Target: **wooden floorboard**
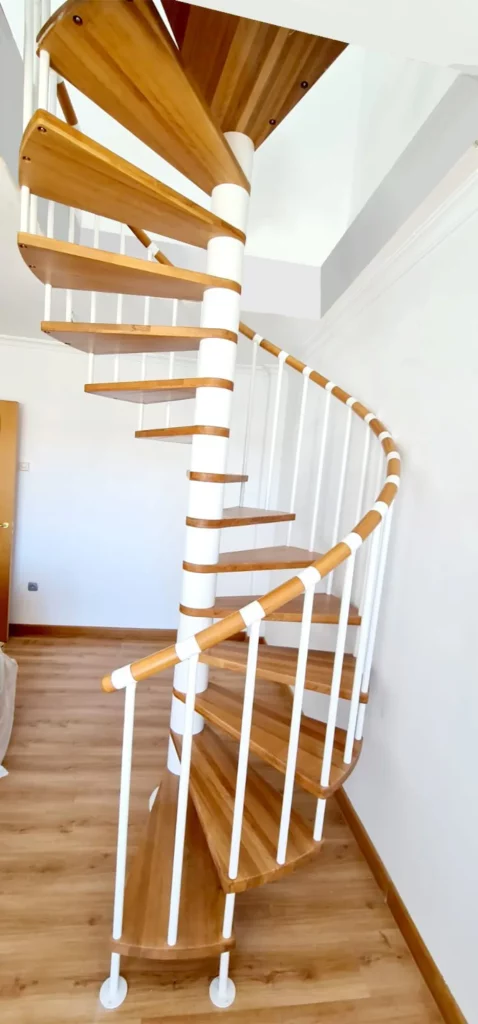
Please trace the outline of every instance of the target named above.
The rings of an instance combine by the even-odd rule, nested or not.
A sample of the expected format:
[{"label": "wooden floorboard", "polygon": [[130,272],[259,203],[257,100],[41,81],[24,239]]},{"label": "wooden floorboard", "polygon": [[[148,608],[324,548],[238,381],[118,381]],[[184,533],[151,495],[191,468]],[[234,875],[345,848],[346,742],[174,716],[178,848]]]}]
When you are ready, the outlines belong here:
[{"label": "wooden floorboard", "polygon": [[[12,741],[4,762],[11,774],[0,782],[0,1024],[89,1024],[106,1020],[126,1024],[210,1024],[219,1017],[208,999],[208,981],[217,973],[217,960],[164,964],[124,958],[122,969],[130,984],[127,1000],[114,1014],[100,1008],[97,992],[108,971],[115,851],[123,695],[106,695],[99,689],[100,676],[155,649],[153,643],[77,638],[13,638],[6,650],[19,661],[17,707]],[[437,1024],[442,1020],[363,857],[332,799],[328,805],[323,852],[310,865],[272,885],[240,894],[236,900],[236,949],[230,957],[238,997],[227,1018],[238,1024]],[[131,848],[139,841],[148,797],[164,764],[170,701],[171,672],[138,686],[131,811]],[[297,792],[297,808],[304,816],[313,814],[314,798]],[[259,767],[269,782],[281,785],[273,768]]]}]

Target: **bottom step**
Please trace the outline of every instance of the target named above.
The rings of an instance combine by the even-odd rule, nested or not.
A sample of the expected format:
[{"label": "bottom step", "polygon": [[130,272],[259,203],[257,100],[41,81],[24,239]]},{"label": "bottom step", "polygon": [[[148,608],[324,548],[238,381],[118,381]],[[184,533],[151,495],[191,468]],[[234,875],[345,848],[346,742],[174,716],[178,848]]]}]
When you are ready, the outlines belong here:
[{"label": "bottom step", "polygon": [[123,930],[121,939],[112,943],[112,950],[123,955],[161,960],[191,959],[213,956],[231,948],[235,939],[223,939],[222,932],[225,899],[198,817],[190,799],[188,809],[177,945],[169,946],[167,942],[171,881],[179,778],[166,771],[150,814],[146,830],[137,852],[132,860],[125,891]]}]

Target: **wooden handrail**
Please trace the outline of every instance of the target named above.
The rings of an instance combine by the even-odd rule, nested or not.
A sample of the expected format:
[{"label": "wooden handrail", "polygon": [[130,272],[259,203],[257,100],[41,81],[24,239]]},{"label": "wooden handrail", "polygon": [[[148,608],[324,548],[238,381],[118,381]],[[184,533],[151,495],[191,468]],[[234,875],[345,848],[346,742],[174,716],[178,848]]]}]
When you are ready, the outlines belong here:
[{"label": "wooden handrail", "polygon": [[[387,479],[378,496],[376,503],[382,503],[389,509],[397,495],[400,477],[400,457],[393,439],[381,421],[362,404],[337,385],[332,385],[331,394],[345,405],[349,402],[354,413],[364,420],[380,442],[385,455],[389,457]],[[222,642],[244,629],[245,622],[241,609],[193,635],[201,652],[205,651]],[[133,679],[140,681],[178,664],[182,660],[175,644],[131,664],[130,671]],[[300,577],[296,575],[289,580],[261,597],[259,601],[266,617],[305,592],[305,587]],[[354,552],[345,538],[311,564],[323,579],[345,561]],[[379,525],[383,517],[379,509],[371,508],[350,532],[359,536],[363,543]],[[283,350],[266,339],[260,338],[258,345],[277,358]],[[284,362],[301,374],[307,365],[289,354]],[[309,378],[325,390],[329,383],[328,379],[316,371],[312,371]],[[259,336],[241,321],[239,331],[251,341]],[[108,693],[116,689],[112,681],[112,675],[107,675],[102,681],[102,688]]]}]

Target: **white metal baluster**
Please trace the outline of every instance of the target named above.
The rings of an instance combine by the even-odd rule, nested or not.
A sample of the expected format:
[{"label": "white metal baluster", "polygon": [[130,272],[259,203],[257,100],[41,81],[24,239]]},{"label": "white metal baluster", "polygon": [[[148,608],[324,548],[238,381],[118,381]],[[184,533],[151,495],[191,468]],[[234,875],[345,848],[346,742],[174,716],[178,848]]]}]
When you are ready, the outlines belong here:
[{"label": "white metal baluster", "polygon": [[380,549],[382,523],[375,530],[370,540],[370,557],[368,561],[367,574],[364,591],[363,608],[361,615],[361,622],[358,632],[358,643],[349,712],[349,716],[344,756],[344,762],[350,764],[352,759],[362,680],[370,628],[374,593],[376,582],[379,551]]},{"label": "white metal baluster", "polygon": [[[40,54],[39,106],[51,111],[56,112],[56,92],[57,76],[50,68],[50,57],[47,51],[42,50]],[[48,238],[52,238],[54,233],[54,225],[55,205],[53,201],[49,200],[47,206],[47,224],[46,233]],[[52,285],[46,282],[44,296],[44,320],[47,321],[51,319]],[[41,19],[43,26],[49,18],[51,8],[50,0],[42,0]]]},{"label": "white metal baluster", "polygon": [[[220,955],[219,970],[219,975],[211,983],[209,991],[211,1000],[216,1007],[224,1009],[230,1006],[233,1002],[235,998],[235,986],[233,981],[228,976],[230,956],[230,952],[225,952]],[[227,894],[225,898],[225,906],[223,926],[223,937],[227,939],[231,937],[235,902],[235,894]]]},{"label": "white metal baluster", "polygon": [[[117,297],[116,324],[118,325],[122,323],[123,311],[123,301],[124,297],[123,294],[118,293]],[[124,256],[125,252],[126,230],[126,225],[121,223],[120,230],[119,254]],[[114,363],[114,381],[119,381],[120,361],[120,357],[119,353],[116,353]]]},{"label": "white metal baluster", "polygon": [[366,430],[363,450],[361,471],[357,499],[356,517],[355,522],[359,522],[362,516],[365,488],[368,469],[371,433],[370,429],[367,425]]},{"label": "white metal baluster", "polygon": [[[97,293],[93,291],[91,293],[90,320],[91,324],[96,323],[97,313]],[[95,214],[94,227],[93,248],[98,249],[99,247],[100,229],[100,217]],[[88,383],[92,383],[94,378],[94,363],[95,361],[94,352],[90,352],[88,359]]]},{"label": "white metal baluster", "polygon": [[[239,752],[238,759],[228,875],[230,879],[235,879],[238,873],[249,753],[259,640],[261,618],[251,623],[248,651]],[[220,961],[219,975],[210,985],[210,996],[214,1005],[223,1008],[231,1005],[235,996],[235,985],[228,976],[229,960],[229,952],[221,954]],[[232,932],[232,926],[235,898],[235,894],[227,894],[226,900],[223,930],[223,938],[229,938]]]},{"label": "white metal baluster", "polygon": [[[340,610],[330,694],[320,782],[321,788],[328,788],[330,781],[330,774],[334,743],[345,648],[350,606],[355,560],[355,550],[347,559]],[[326,800],[319,797],[317,808],[314,830],[314,838],[317,842],[321,838]]]},{"label": "white metal baluster", "polygon": [[[362,682],[361,692],[364,694],[368,693],[370,682],[371,666],[376,636],[385,571],[391,525],[394,508],[393,504],[386,515],[385,522],[382,522],[380,531],[382,535],[380,549],[379,560],[368,639]],[[366,704],[360,704],[357,718],[356,739],[362,739]]]},{"label": "white metal baluster", "polygon": [[[172,326],[176,328],[178,320],[178,310],[179,304],[178,300],[173,300],[172,315]],[[174,350],[169,354],[168,375],[169,380],[173,378],[175,357]],[[170,426],[171,414],[171,407],[172,403],[168,402],[166,406],[165,424],[166,428]]]},{"label": "white metal baluster", "polygon": [[253,708],[261,619],[252,623],[250,631],[244,692],[240,742],[237,769],[236,788],[233,817],[229,866],[229,877],[234,880],[237,876],[239,861],[245,795]]},{"label": "white metal baluster", "polygon": [[278,358],[279,364],[277,379],[272,429],[270,453],[265,502],[265,508],[268,509],[270,504],[270,497],[272,485],[274,463],[278,429],[279,413],[283,376],[284,366],[285,362],[288,357],[288,353],[284,351],[280,351]]},{"label": "white metal baluster", "polygon": [[[340,523],[344,494],[347,467],[351,433],[352,415],[352,408],[351,404],[347,403],[348,406],[341,464],[338,488],[336,509],[332,535],[332,540],[331,547],[334,548],[338,540]],[[328,595],[332,592],[333,572],[330,572],[328,577],[326,591]],[[352,399],[352,402],[356,400]]]},{"label": "white metal baluster", "polygon": [[[305,367],[303,371],[303,384],[299,418],[299,422],[296,447],[290,505],[290,512],[293,513],[295,508],[301,452],[303,439],[308,388],[310,374],[313,370],[309,367]],[[293,520],[288,523],[287,544],[290,544],[293,525]]]},{"label": "white metal baluster", "polygon": [[[149,296],[146,296],[144,302],[144,313],[143,322],[145,326],[149,324],[150,320],[150,306],[151,300]],[[139,407],[138,428],[139,430],[143,429],[144,415],[144,402],[142,399]],[[146,380],[146,368],[147,362],[146,357],[146,353],[143,352],[141,362],[141,380]],[[149,262],[153,257],[153,245],[148,249],[147,256]]]},{"label": "white metal baluster", "polygon": [[[34,0],[33,9],[33,25],[32,52],[33,59],[32,80],[33,105],[37,107],[41,105],[40,100],[39,82],[40,62],[36,57],[35,49],[36,47],[36,39],[41,27],[41,16],[42,0]],[[38,197],[34,194],[30,194],[29,223],[29,230],[32,234],[37,233],[38,223]],[[49,55],[46,51],[42,51],[45,55],[43,59],[43,65],[49,65]],[[43,72],[42,79],[42,96],[45,92],[44,85],[44,80],[45,76]]]},{"label": "white metal baluster", "polygon": [[[24,81],[23,104],[23,128],[25,129],[33,114],[33,96],[34,40],[34,15],[33,0],[25,0],[24,25]],[[30,190],[27,185],[21,185],[20,215],[20,230],[24,232],[28,231],[29,225]]]},{"label": "white metal baluster", "polygon": [[321,441],[319,451],[316,485],[314,499],[310,539],[309,549],[313,551],[316,539],[317,525],[325,461],[326,446],[329,425],[331,398],[331,388],[327,388],[324,407]]},{"label": "white metal baluster", "polygon": [[[73,296],[72,289],[66,289],[65,315],[65,319],[67,322],[71,322],[73,318]],[[68,243],[75,243],[75,211],[73,207],[69,207],[68,235]]]},{"label": "white metal baluster", "polygon": [[[256,378],[258,349],[262,339],[260,335],[255,334],[253,339],[253,345],[251,361],[251,366],[248,397],[246,409],[246,417],[245,432],[243,454],[242,475],[246,475],[249,462],[249,456],[251,429],[251,423],[255,388]],[[241,507],[244,503],[246,482],[242,481],[240,488],[240,496],[239,503]]]},{"label": "white metal baluster", "polygon": [[187,688],[184,721],[184,732],[182,738],[181,759],[173,860],[171,882],[170,907],[167,942],[169,946],[174,946],[177,940],[181,890],[188,798],[194,716],[195,710],[195,694],[198,659],[198,655],[192,655],[189,660]]},{"label": "white metal baluster", "polygon": [[285,863],[294,789],[294,785],[305,684],[309,642],[316,582],[320,579],[320,573],[311,566],[306,572],[310,574],[311,582],[307,584],[305,592],[294,691],[290,728],[289,741],[277,852],[277,861],[280,865]]},{"label": "white metal baluster", "polygon": [[[123,920],[124,894],[126,873],[128,826],[133,744],[136,682],[132,680],[126,685],[125,692],[124,719],[122,753],[118,829],[113,921],[113,940],[119,940],[122,934]],[[111,958],[110,977],[101,985],[100,1000],[105,1008],[115,1008],[123,1002],[127,991],[127,982],[119,976],[120,959],[119,954],[113,953]]]},{"label": "white metal baluster", "polygon": [[[359,613],[362,615],[367,584],[369,578],[370,562],[373,546],[370,542],[367,547],[362,589],[359,604]],[[382,462],[382,453],[380,449],[379,454],[379,459],[377,471],[376,481],[373,488],[372,499],[378,494],[381,488],[381,483],[384,473],[384,468]],[[357,629],[356,638],[354,648],[354,655],[357,659],[361,634],[361,630]],[[381,526],[377,529],[381,532]]]}]

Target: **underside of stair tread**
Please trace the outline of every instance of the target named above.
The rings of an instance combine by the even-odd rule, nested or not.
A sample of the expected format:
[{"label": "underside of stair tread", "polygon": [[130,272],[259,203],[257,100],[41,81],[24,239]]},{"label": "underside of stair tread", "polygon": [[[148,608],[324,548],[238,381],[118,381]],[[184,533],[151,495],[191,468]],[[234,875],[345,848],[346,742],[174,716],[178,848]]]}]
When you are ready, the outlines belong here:
[{"label": "underside of stair tread", "polygon": [[295,514],[258,508],[253,508],[245,506],[236,506],[223,509],[223,517],[220,519],[199,519],[191,517],[187,517],[186,521],[187,525],[205,528],[224,528],[244,525],[255,525],[291,521],[295,519]]},{"label": "underside of stair tread", "polygon": [[19,181],[38,196],[143,229],[150,230],[185,243],[205,248],[211,238],[223,235],[244,240],[243,233],[200,206],[183,196],[48,112],[38,109],[25,129],[20,152]]},{"label": "underside of stair tread", "polygon": [[[239,610],[249,603],[261,600],[261,595],[234,595],[217,597],[213,607],[206,609],[192,609],[188,613],[201,617],[222,618]],[[341,600],[337,596],[320,593],[314,596],[312,620],[314,623],[333,624],[338,624]],[[294,599],[276,611],[266,616],[267,621],[281,621],[298,622],[302,620],[304,596]],[[361,620],[358,610],[352,605],[349,614],[348,625],[359,625]]]},{"label": "underside of stair tread", "polygon": [[248,187],[247,181],[226,140],[189,75],[183,68],[180,57],[152,0],[133,0],[113,3],[109,0],[69,0],[49,20],[40,33],[39,47],[49,50],[52,67],[111,116],[209,194],[217,184],[229,182]]},{"label": "underside of stair tread", "polygon": [[[220,737],[207,725],[203,731],[194,737],[193,742],[190,781],[190,792],[223,888],[225,893],[237,893],[279,878],[287,874],[319,852],[321,844],[313,840],[313,827],[293,810],[291,817],[286,858],[284,865],[279,865],[276,859],[282,804],[282,796],[249,765],[248,769],[238,873],[235,879],[229,878],[229,861],[237,772],[237,748]],[[173,741],[180,757],[181,739],[172,733]]]},{"label": "underside of stair tread", "polygon": [[197,389],[201,387],[217,387],[232,390],[231,382],[217,378],[179,378],[177,379],[129,381],[87,384],[84,389],[86,393],[118,400],[150,404],[191,399],[195,397]]},{"label": "underside of stair tread", "polygon": [[237,551],[221,552],[218,563],[207,565],[184,562],[183,567],[194,572],[214,573],[248,571],[256,571],[272,569],[305,568],[320,557],[319,553],[296,547],[282,545]]},{"label": "underside of stair tread", "polygon": [[177,945],[169,946],[167,942],[172,868],[179,778],[166,771],[163,776],[157,797],[148,818],[146,829],[138,850],[132,859],[125,890],[122,939],[113,942],[113,950],[125,955],[161,960],[192,959],[212,956],[232,947],[235,940],[222,938],[222,929],[225,900],[204,834],[190,798],[188,807]]},{"label": "underside of stair tread", "polygon": [[192,74],[223,131],[240,131],[252,138],[256,148],[268,137],[347,46],[342,42],[230,14],[222,11],[171,0],[162,0],[177,40],[185,66]]},{"label": "underside of stair tread", "polygon": [[[268,645],[260,646],[258,657],[256,677],[292,687],[295,683],[298,652],[297,648]],[[248,643],[227,642],[219,644],[200,655],[200,661],[211,666],[245,674],[248,654]],[[330,693],[335,652],[309,650],[308,655],[306,675],[306,689],[326,694]],[[346,653],[342,672],[340,696],[345,699],[351,698],[355,666],[355,657]],[[364,693],[360,698],[363,703],[367,703],[367,697]]]},{"label": "underside of stair tread", "polygon": [[20,253],[24,261],[40,281],[58,288],[126,294],[197,301],[201,301],[207,288],[222,287],[240,292],[240,288],[235,282],[209,275],[132,257],[32,234],[19,233],[18,238]]},{"label": "underside of stair tread", "polygon": [[232,332],[209,328],[136,325],[121,324],[42,321],[41,327],[43,332],[77,350],[98,355],[108,354],[161,353],[198,351],[202,337],[216,337],[235,342],[237,336]]},{"label": "underside of stair tread", "polygon": [[164,428],[156,428],[139,430],[135,432],[135,437],[141,439],[161,441],[169,441],[190,444],[194,435],[202,434],[216,436],[228,436],[229,431],[224,428],[213,427],[206,425],[189,425],[187,426],[179,426]]},{"label": "underside of stair tread", "polygon": [[[285,775],[286,768],[292,703],[289,692],[281,686],[257,680],[250,743],[250,750]],[[326,725],[302,715],[295,779],[302,788],[316,796],[326,798],[342,785],[353,769],[360,754],[361,742],[355,741],[351,764],[343,764],[346,734],[344,730],[336,729],[329,785],[323,788],[320,784]],[[232,674],[226,683],[210,682],[207,690],[196,696],[195,709],[212,724],[238,741],[241,735],[244,683],[243,678]],[[184,695],[175,690],[175,696],[184,701]]]}]

